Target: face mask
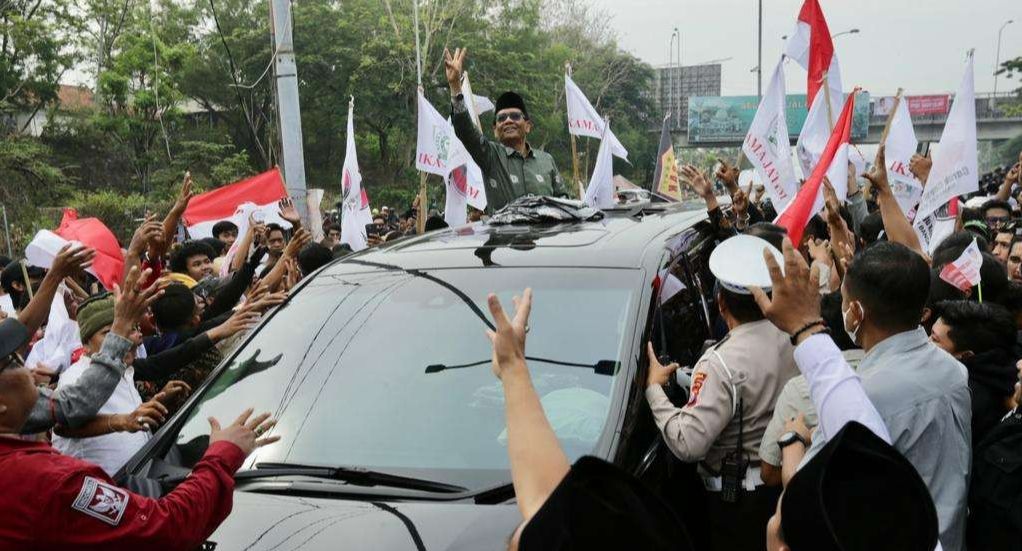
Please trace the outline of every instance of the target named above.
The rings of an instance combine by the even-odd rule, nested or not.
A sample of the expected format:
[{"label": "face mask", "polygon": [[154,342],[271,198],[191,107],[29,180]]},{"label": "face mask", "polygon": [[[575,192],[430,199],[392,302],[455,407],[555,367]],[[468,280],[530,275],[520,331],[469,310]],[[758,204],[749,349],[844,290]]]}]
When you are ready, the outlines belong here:
[{"label": "face mask", "polygon": [[861,322],[852,330],[848,329],[849,322],[848,319],[848,315],[851,311],[854,306],[859,303],[852,303],[848,310],[842,310],[843,324],[844,328],[847,334],[851,340],[854,344],[858,344],[857,340],[857,336],[858,332],[861,327]]}]

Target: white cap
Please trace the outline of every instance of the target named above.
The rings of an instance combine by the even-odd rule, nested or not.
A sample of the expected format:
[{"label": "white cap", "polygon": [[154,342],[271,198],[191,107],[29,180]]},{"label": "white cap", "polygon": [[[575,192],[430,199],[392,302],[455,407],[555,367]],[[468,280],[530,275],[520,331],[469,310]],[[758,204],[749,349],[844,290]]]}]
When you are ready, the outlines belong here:
[{"label": "white cap", "polygon": [[763,257],[764,248],[768,249],[774,257],[783,273],[784,269],[784,261],[783,254],[767,241],[761,238],[748,235],[738,235],[727,239],[719,244],[710,255],[709,262],[710,270],[723,288],[734,293],[751,295],[750,287],[755,286],[767,291],[771,290],[772,284],[767,265]]}]

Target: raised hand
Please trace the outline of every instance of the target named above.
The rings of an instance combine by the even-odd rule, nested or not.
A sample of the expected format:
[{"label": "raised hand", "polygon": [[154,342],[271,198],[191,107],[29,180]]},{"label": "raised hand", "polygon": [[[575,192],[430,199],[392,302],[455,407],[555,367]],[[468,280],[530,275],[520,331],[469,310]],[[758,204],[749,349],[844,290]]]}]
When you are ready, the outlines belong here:
[{"label": "raised hand", "polygon": [[207,331],[207,336],[215,343],[230,337],[242,331],[251,329],[257,325],[259,321],[259,312],[247,305],[233,314],[223,323]]},{"label": "raised hand", "polygon": [[444,61],[447,80],[451,90],[452,96],[461,93],[461,83],[464,66],[464,60],[467,53],[467,48],[457,48],[452,55],[449,49],[445,48],[444,53]]},{"label": "raised hand", "polygon": [[303,228],[297,231],[292,237],[291,241],[287,245],[283,254],[283,257],[288,258],[296,257],[299,251],[312,240],[312,234]]},{"label": "raised hand", "polygon": [[741,217],[747,213],[749,206],[749,196],[747,191],[738,187],[732,197],[732,206],[737,216]]},{"label": "raised hand", "polygon": [[297,228],[301,226],[301,220],[298,212],[294,205],[293,200],[289,197],[285,197],[278,202],[278,207],[280,211],[280,216]]},{"label": "raised hand", "polygon": [[818,261],[829,266],[833,263],[830,244],[829,240],[813,239],[809,239],[807,242],[807,246],[809,251],[810,257],[813,261]]},{"label": "raised hand", "polygon": [[115,307],[113,324],[111,329],[111,333],[127,338],[133,326],[139,322],[149,306],[163,294],[163,287],[159,285],[153,285],[143,290],[140,285],[147,281],[152,272],[151,268],[141,272],[137,266],[132,266],[124,279],[123,290],[119,285],[114,286]]},{"label": "raised hand", "polygon": [[140,255],[147,247],[151,243],[162,240],[163,232],[163,227],[162,223],[155,214],[149,214],[145,220],[135,231],[128,248],[128,254],[136,256]]},{"label": "raised hand", "polygon": [[493,351],[492,360],[492,367],[494,374],[501,380],[505,374],[517,368],[525,368],[525,345],[532,300],[532,288],[526,288],[521,298],[514,296],[513,303],[515,308],[513,319],[508,318],[497,296],[491,293],[487,298],[489,308],[495,322],[496,332],[488,329],[486,333],[492,344]]},{"label": "raised hand", "polygon": [[[873,189],[876,193],[878,198],[882,196],[892,196],[892,191],[890,187],[886,165],[885,150],[885,145],[880,145],[876,158],[876,162],[865,175],[865,178],[870,181]],[[927,175],[929,171],[927,168]]]},{"label": "raised hand", "polygon": [[824,188],[824,193],[826,216],[828,223],[834,224],[841,220],[840,207],[840,201],[838,200],[836,192],[831,183],[828,177],[824,176],[823,182]]},{"label": "raised hand", "polygon": [[685,165],[680,170],[683,181],[701,197],[704,199],[713,195],[713,190],[712,185],[706,174],[692,165]]},{"label": "raised hand", "polygon": [[714,178],[721,180],[732,193],[737,186],[740,174],[740,169],[736,166],[731,166],[725,161],[719,158],[717,160],[719,164],[714,173]]},{"label": "raised hand", "polygon": [[926,156],[915,154],[911,157],[909,165],[909,170],[921,183],[926,184],[932,165],[932,159],[928,151]]},{"label": "raised hand", "polygon": [[647,353],[649,361],[649,368],[647,376],[647,387],[659,385],[660,386],[667,384],[671,376],[676,372],[679,367],[677,363],[672,363],[666,366],[661,364],[655,353],[652,343],[647,343]]},{"label": "raised hand", "polygon": [[82,245],[77,245],[73,246],[69,243],[61,248],[54,259],[52,264],[50,270],[54,277],[63,278],[74,274],[91,266],[96,256],[96,250]]},{"label": "raised hand", "polygon": [[193,196],[192,191],[192,181],[190,173],[187,170],[184,176],[179,194],[175,202],[174,208],[183,211]]},{"label": "raised hand", "polygon": [[791,334],[809,323],[820,320],[819,270],[814,266],[811,270],[800,253],[796,251],[787,237],[782,244],[785,265],[783,271],[769,251],[765,248],[763,253],[772,282],[772,293],[769,297],[763,290],[757,287],[750,288],[754,297],[765,317],[782,331]]},{"label": "raised hand", "polygon": [[233,423],[225,428],[221,428],[220,423],[213,417],[208,418],[211,428],[211,432],[209,441],[210,445],[220,441],[226,441],[232,443],[242,450],[246,457],[258,448],[279,441],[280,436],[260,437],[276,425],[276,421],[270,417],[270,413],[264,413],[251,419],[253,409],[249,408],[244,411]]}]

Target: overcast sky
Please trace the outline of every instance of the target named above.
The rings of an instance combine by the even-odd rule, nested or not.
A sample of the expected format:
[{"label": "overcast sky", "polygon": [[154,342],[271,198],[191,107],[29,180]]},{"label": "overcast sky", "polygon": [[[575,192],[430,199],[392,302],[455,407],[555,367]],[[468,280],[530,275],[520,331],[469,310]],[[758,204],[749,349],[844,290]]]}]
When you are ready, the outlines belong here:
[{"label": "overcast sky", "polygon": [[[993,92],[998,29],[1008,19],[1016,20],[1004,29],[1000,59],[1022,56],[1022,0],[819,0],[833,35],[856,27],[862,31],[834,39],[845,88],[860,85],[874,95],[893,95],[900,85],[910,95],[955,92],[961,77],[966,50],[976,48],[976,92]],[[757,63],[757,0],[588,0],[606,11],[618,36],[620,47],[654,66],[668,63],[668,47],[674,26],[679,27],[682,37],[681,61],[686,65],[731,57],[722,67],[722,94],[727,95],[756,95],[756,74],[750,71]],[[765,0],[763,18],[763,45],[764,85],[783,50],[782,36],[791,33],[803,0]],[[792,62],[785,68],[788,93],[805,93],[806,72]],[[1010,80],[1000,77],[998,92],[1019,88],[1018,77]]]}]

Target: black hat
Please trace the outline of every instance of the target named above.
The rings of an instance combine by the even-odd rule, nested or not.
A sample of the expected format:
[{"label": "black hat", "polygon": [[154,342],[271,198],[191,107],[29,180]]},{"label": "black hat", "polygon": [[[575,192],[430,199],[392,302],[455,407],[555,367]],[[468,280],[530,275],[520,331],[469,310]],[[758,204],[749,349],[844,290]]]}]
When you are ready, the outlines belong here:
[{"label": "black hat", "polygon": [[669,505],[637,479],[611,464],[598,458],[586,456],[578,460],[535,515],[524,528],[520,538],[519,549],[524,551],[581,549],[660,550],[684,551],[693,548],[684,527]]},{"label": "black hat", "polygon": [[894,448],[864,426],[856,422],[850,422],[833,438],[791,479],[784,492],[781,505],[781,527],[785,543],[794,551],[850,551],[867,550],[932,551],[937,545],[939,528],[936,510],[928,489],[914,467]]},{"label": "black hat", "polygon": [[527,120],[529,117],[524,100],[521,96],[514,92],[509,91],[500,95],[497,99],[495,104],[494,115],[498,114],[502,110],[512,108],[518,108]]},{"label": "black hat", "polygon": [[0,359],[6,358],[18,350],[28,341],[29,335],[26,327],[15,318],[6,318],[0,322]]}]

